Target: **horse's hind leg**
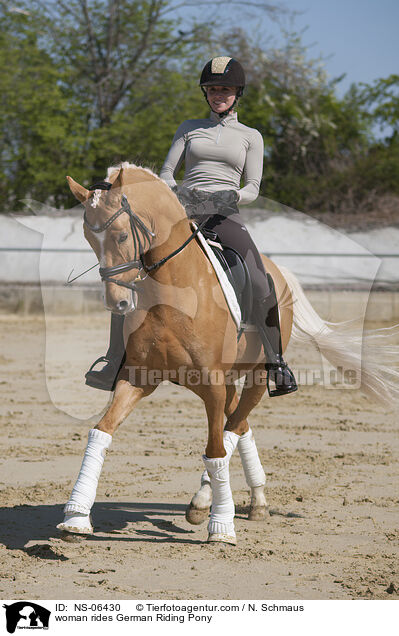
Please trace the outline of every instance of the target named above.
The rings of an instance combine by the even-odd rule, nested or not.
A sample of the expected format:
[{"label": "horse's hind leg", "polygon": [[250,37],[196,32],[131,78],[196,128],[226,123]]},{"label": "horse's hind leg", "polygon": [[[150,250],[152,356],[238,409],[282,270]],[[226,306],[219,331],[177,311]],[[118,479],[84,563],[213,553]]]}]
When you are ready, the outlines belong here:
[{"label": "horse's hind leg", "polygon": [[65,517],[62,523],[57,525],[58,530],[82,534],[93,534],[93,529],[90,514],[91,509],[95,499],[97,487],[106,452],[112,442],[112,436],[118,427],[129,414],[140,399],[153,391],[155,387],[134,387],[124,380],[118,382],[111,405],[96,427],[89,431],[88,442],[77,481],[72,491],[71,496],[64,509]]},{"label": "horse's hind leg", "polygon": [[[265,391],[266,383],[256,384],[249,384],[248,376],[239,401],[234,385],[233,385],[234,394],[230,401],[230,405],[226,414],[228,418],[226,423],[225,430],[229,430],[241,435],[237,445],[243,467],[246,480],[251,492],[251,500],[248,520],[264,520],[268,515],[268,509],[264,491],[265,482],[266,480],[264,471],[260,461],[254,437],[252,431],[249,427],[247,420],[248,415],[261,399]],[[251,374],[251,378],[257,377],[256,374]]]}]

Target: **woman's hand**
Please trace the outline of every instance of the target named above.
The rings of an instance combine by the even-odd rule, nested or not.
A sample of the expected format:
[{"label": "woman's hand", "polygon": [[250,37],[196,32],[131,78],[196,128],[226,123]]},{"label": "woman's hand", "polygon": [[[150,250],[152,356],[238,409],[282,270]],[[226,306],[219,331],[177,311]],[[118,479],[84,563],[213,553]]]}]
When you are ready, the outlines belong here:
[{"label": "woman's hand", "polygon": [[234,190],[222,190],[212,193],[205,192],[195,188],[188,188],[185,186],[176,186],[172,188],[180,202],[185,208],[189,218],[209,216],[217,214],[228,216],[239,212],[237,205],[239,198],[239,194]]},{"label": "woman's hand", "polygon": [[233,190],[222,190],[215,192],[210,195],[211,200],[217,201],[218,203],[222,204],[222,203],[228,206],[235,204],[239,201],[239,195],[237,191]]},{"label": "woman's hand", "polygon": [[216,207],[217,213],[224,216],[228,216],[232,214],[236,214],[239,212],[237,204],[240,198],[238,192],[234,190],[221,190],[211,194],[209,199],[211,203]]}]

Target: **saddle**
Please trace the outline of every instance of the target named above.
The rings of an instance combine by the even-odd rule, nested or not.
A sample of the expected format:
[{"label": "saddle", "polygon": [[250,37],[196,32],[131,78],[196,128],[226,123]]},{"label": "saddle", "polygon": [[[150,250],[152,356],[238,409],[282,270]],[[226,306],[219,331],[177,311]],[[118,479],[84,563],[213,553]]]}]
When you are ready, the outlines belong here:
[{"label": "saddle", "polygon": [[241,312],[241,321],[242,329],[251,322],[251,318],[253,305],[253,295],[252,286],[247,265],[238,252],[232,248],[221,243],[216,232],[203,228],[201,231],[206,240],[222,267],[235,293]]}]

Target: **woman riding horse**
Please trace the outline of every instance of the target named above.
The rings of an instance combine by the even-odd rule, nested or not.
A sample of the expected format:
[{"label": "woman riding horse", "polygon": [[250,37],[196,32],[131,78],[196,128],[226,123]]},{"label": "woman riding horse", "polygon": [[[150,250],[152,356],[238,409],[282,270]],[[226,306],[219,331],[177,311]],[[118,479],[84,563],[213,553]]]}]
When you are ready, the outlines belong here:
[{"label": "woman riding horse", "polygon": [[[283,359],[278,305],[273,280],[265,271],[260,255],[240,216],[237,204],[248,204],[258,197],[263,165],[263,139],[259,132],[238,122],[235,107],[245,87],[245,75],[241,64],[231,57],[215,57],[206,64],[200,77],[200,86],[211,109],[209,119],[186,120],[178,129],[159,176],[173,188],[192,219],[206,221],[205,229],[215,232],[221,243],[236,250],[244,260],[249,271],[253,289],[253,318],[259,332],[266,356],[267,384],[270,396],[283,395],[298,390],[293,373]],[[124,352],[123,333],[124,315],[112,314],[110,344],[107,354],[96,361],[86,375],[86,383],[92,387],[113,390]],[[184,159],[185,171],[182,187],[178,188],[174,177]],[[107,363],[99,372],[92,368],[101,360]],[[274,381],[275,389],[270,391],[269,380]],[[240,189],[240,178],[244,175],[244,186]]]}]

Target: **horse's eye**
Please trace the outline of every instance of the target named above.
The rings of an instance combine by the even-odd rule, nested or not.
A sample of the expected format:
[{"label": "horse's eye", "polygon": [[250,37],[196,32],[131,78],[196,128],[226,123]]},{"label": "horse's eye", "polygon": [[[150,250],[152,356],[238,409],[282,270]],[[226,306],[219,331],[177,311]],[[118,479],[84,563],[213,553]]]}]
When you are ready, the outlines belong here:
[{"label": "horse's eye", "polygon": [[118,243],[122,243],[127,240],[128,236],[128,234],[127,233],[123,233],[119,236],[118,241]]}]

